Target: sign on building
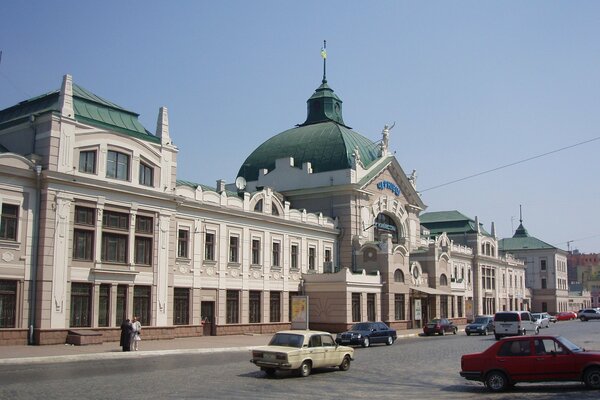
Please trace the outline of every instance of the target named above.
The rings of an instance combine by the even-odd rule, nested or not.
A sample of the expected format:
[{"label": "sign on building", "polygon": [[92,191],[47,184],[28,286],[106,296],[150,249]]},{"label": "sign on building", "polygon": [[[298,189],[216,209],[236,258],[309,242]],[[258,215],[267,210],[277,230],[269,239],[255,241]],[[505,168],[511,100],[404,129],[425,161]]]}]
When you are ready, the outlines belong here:
[{"label": "sign on building", "polygon": [[294,329],[306,330],[309,329],[309,309],[308,296],[292,296],[291,319],[291,328]]}]

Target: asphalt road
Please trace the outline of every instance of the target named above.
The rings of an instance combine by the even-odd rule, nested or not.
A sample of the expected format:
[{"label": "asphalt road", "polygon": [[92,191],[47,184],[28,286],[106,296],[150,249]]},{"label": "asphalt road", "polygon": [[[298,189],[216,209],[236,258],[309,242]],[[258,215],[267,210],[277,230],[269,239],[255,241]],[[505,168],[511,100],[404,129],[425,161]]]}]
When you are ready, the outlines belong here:
[{"label": "asphalt road", "polygon": [[[300,378],[293,374],[280,374],[275,378],[268,378],[248,361],[251,355],[247,352],[164,356],[139,359],[103,360],[55,364],[0,366],[0,399],[247,399],[416,399],[511,399],[515,398],[540,399],[598,399],[600,392],[586,390],[580,383],[519,384],[510,392],[495,395],[487,392],[482,384],[465,380],[459,376],[460,356],[465,353],[482,351],[494,342],[493,336],[467,336],[461,331],[458,335],[447,335],[443,337],[421,337],[398,340],[393,346],[378,345],[367,349],[357,348],[350,371],[342,372],[335,369],[314,371],[308,378]],[[600,321],[587,323],[572,321],[553,324],[541,333],[560,334],[586,348],[600,350]]]}]

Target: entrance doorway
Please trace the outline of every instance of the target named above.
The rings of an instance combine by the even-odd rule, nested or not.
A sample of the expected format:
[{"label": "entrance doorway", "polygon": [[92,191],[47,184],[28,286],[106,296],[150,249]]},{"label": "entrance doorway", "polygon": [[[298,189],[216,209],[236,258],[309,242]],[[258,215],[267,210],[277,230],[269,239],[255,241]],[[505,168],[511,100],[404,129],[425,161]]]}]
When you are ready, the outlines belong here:
[{"label": "entrance doorway", "polygon": [[215,326],[215,301],[201,301],[201,320],[203,323],[203,334],[206,336],[214,336],[216,331]]}]

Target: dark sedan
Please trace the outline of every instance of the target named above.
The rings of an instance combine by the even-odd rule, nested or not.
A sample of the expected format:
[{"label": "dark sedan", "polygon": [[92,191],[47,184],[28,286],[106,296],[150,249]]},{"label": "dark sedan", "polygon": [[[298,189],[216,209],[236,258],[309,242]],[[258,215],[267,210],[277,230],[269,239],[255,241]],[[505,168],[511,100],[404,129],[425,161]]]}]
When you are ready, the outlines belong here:
[{"label": "dark sedan", "polygon": [[465,331],[467,335],[474,334],[482,335],[486,335],[489,333],[493,333],[494,329],[493,324],[493,316],[489,315],[480,315],[475,318],[475,320],[466,326]]},{"label": "dark sedan", "polygon": [[428,336],[434,334],[444,335],[447,333],[457,334],[458,329],[453,322],[445,318],[440,319],[433,319],[423,327],[424,334]]},{"label": "dark sedan", "polygon": [[397,337],[396,330],[392,329],[382,322],[361,322],[353,325],[349,331],[338,333],[336,337],[336,342],[345,345],[360,345],[363,347],[368,347],[372,344],[377,343],[385,343],[387,346],[393,344]]}]

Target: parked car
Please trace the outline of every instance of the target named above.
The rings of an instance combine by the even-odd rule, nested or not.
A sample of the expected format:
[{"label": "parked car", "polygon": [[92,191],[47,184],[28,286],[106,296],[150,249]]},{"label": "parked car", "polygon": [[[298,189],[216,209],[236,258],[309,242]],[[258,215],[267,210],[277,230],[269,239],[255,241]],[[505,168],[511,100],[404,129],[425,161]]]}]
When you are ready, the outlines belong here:
[{"label": "parked car", "polygon": [[600,319],[600,310],[593,308],[587,308],[589,309],[584,309],[579,312],[578,314],[578,318],[582,321],[586,321],[596,319]]},{"label": "parked car", "polygon": [[536,334],[539,333],[539,327],[533,318],[530,312],[526,311],[504,311],[500,312],[497,312],[494,317],[494,332],[496,340],[498,340],[502,337],[507,336],[525,335],[527,332]]},{"label": "parked car", "polygon": [[494,331],[493,322],[493,316],[489,315],[478,315],[472,322],[465,327],[465,331],[467,335],[475,334],[482,335],[486,335]]},{"label": "parked car", "polygon": [[557,314],[556,317],[558,321],[566,321],[570,320],[577,319],[577,313],[576,313],[572,311],[565,311]]},{"label": "parked car", "polygon": [[297,370],[302,377],[308,376],[313,368],[336,367],[343,371],[349,370],[354,353],[353,348],[336,344],[332,335],[326,332],[306,330],[289,330],[278,332],[273,336],[268,345],[252,349],[252,357],[251,362],[258,366],[269,376],[274,376],[277,370]]},{"label": "parked car", "polygon": [[453,322],[445,318],[439,319],[433,319],[424,326],[423,329],[424,334],[428,336],[434,334],[445,335],[445,333],[449,333],[456,334],[459,329],[455,326]]},{"label": "parked car", "polygon": [[553,315],[548,313],[541,313],[543,314],[548,318],[550,322],[555,323],[557,322],[557,320],[556,316]]},{"label": "parked car", "polygon": [[547,315],[549,315],[546,313],[533,313],[531,314],[534,320],[540,328],[549,328],[550,321]]},{"label": "parked car", "polygon": [[396,330],[392,329],[382,322],[361,322],[353,325],[349,331],[338,333],[335,340],[338,344],[351,345],[360,345],[363,347],[368,347],[372,344],[379,343],[385,343],[387,346],[393,344],[397,337]]},{"label": "parked car", "polygon": [[600,352],[586,351],[561,336],[530,336],[526,337],[510,337],[497,342],[481,353],[463,355],[461,359],[461,370],[460,375],[468,380],[482,381],[490,391],[496,392],[504,390],[509,386],[521,382],[560,381],[583,381],[588,388],[600,389]]}]

